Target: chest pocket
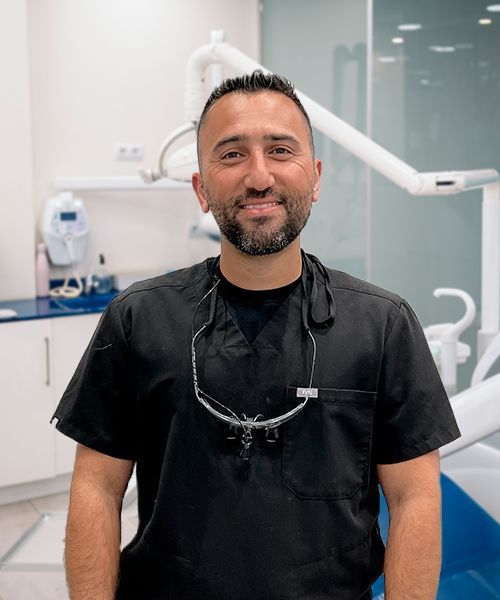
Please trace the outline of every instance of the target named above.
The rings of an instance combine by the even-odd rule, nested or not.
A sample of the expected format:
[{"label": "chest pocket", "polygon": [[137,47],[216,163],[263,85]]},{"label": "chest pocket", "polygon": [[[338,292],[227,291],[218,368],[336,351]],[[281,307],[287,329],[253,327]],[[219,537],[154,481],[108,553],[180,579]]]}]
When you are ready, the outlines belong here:
[{"label": "chest pocket", "polygon": [[[376,396],[375,392],[318,388],[318,398],[311,398],[303,411],[284,425],[282,476],[282,483],[299,497],[314,499],[340,499],[352,497],[367,482],[369,467]],[[287,391],[287,411],[300,402],[296,395],[297,388],[290,387]]]}]

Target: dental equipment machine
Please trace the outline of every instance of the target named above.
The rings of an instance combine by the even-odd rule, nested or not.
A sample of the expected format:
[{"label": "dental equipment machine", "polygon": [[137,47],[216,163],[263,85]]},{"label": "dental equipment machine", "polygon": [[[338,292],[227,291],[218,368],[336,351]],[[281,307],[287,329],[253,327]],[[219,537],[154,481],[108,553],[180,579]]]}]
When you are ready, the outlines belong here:
[{"label": "dental equipment machine", "polygon": [[75,287],[68,285],[71,277],[67,276],[62,286],[49,291],[50,296],[68,298],[80,296],[84,285],[75,270],[75,265],[83,260],[89,234],[89,227],[87,215],[82,200],[73,196],[72,192],[65,191],[48,200],[44,211],[42,227],[43,238],[47,246],[49,257],[52,264],[58,266],[70,266],[77,285]]}]

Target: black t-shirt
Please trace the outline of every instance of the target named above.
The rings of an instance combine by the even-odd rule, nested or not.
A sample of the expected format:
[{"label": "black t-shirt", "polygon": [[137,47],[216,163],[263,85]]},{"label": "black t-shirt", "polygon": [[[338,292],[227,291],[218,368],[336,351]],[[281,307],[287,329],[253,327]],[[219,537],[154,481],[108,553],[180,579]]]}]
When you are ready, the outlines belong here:
[{"label": "black t-shirt", "polygon": [[285,286],[278,288],[263,290],[247,290],[234,285],[227,280],[219,270],[220,285],[219,283],[220,293],[227,303],[230,314],[249,343],[252,343],[269,320],[294,289],[300,284],[300,278]]}]

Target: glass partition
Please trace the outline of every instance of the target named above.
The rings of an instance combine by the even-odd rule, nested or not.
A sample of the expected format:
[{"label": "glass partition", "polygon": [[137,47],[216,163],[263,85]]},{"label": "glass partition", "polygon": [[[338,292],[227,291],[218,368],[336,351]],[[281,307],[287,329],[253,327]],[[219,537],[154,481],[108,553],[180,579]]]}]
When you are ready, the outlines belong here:
[{"label": "glass partition", "polygon": [[[375,139],[420,171],[500,168],[500,17],[486,10],[486,3],[467,0],[441,0],[437,3],[430,0],[374,0],[373,39],[373,134]],[[438,287],[455,287],[467,291],[475,300],[478,310],[475,323],[462,338],[473,347],[473,356],[467,365],[459,368],[460,388],[468,387],[475,362],[476,332],[480,325],[481,227],[481,191],[473,191],[454,196],[413,198],[375,174],[372,180],[372,280],[407,297],[424,324],[459,320],[464,311],[463,303],[457,299],[433,298],[433,290]],[[489,17],[492,23],[482,25],[480,21]]]},{"label": "glass partition", "polygon": [[[270,69],[290,77],[299,89],[363,132],[369,131],[377,142],[420,171],[433,171],[500,167],[500,14],[486,11],[486,3],[467,0],[418,0],[315,0],[307,4],[298,0],[263,0],[262,5],[262,63]],[[412,304],[423,325],[460,319],[464,311],[460,300],[432,297],[436,287],[458,287],[472,295],[478,308],[476,323],[461,338],[472,346],[473,359],[459,370],[459,388],[468,387],[475,362],[476,334],[480,320],[480,284],[481,194],[477,191],[446,197],[412,197],[374,172],[368,178],[365,166],[319,133],[316,137],[317,155],[324,161],[321,194],[303,238],[305,248],[317,254],[328,264],[401,294]]]}]

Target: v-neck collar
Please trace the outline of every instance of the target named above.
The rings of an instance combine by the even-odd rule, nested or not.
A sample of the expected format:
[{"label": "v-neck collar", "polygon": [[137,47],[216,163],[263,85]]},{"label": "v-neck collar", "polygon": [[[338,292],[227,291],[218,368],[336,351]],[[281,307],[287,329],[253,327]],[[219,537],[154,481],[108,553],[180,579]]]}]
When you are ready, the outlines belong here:
[{"label": "v-neck collar", "polygon": [[[301,284],[292,295],[292,299],[300,295],[299,309],[300,313],[299,320],[307,330],[311,327],[318,327],[322,328],[332,326],[336,313],[336,306],[330,273],[315,256],[308,254],[301,250],[303,268],[300,280]],[[214,326],[215,309],[218,305],[217,301],[218,273],[220,261],[220,256],[208,258],[205,262],[206,271],[208,276],[208,282],[203,276],[194,283],[195,287],[204,295],[200,301],[196,310],[195,315],[205,299],[210,295],[212,290],[214,294],[212,302],[203,311],[209,319],[205,322],[205,326]],[[278,309],[277,314],[282,313],[283,305],[290,304],[286,302]],[[267,329],[269,322],[260,333],[258,337]],[[226,318],[226,315],[219,314],[219,318]],[[240,336],[245,339],[241,331]],[[193,332],[195,324],[193,319]],[[235,323],[235,328],[239,331]]]},{"label": "v-neck collar", "polygon": [[[239,345],[243,344],[249,347],[259,347],[263,346],[274,345],[280,334],[276,335],[276,331],[282,331],[282,327],[285,327],[289,309],[296,307],[297,313],[297,320],[300,320],[300,308],[302,296],[302,291],[301,286],[294,282],[285,298],[261,328],[253,340],[249,341],[239,325],[228,305],[228,301],[221,295],[223,301],[217,309],[218,316],[220,316],[226,330],[225,335],[230,345]],[[275,330],[271,333],[267,333],[271,327]],[[234,334],[239,340],[239,344],[236,339],[232,339]],[[218,311],[224,311],[223,315]],[[275,325],[278,329],[274,329]]]}]

